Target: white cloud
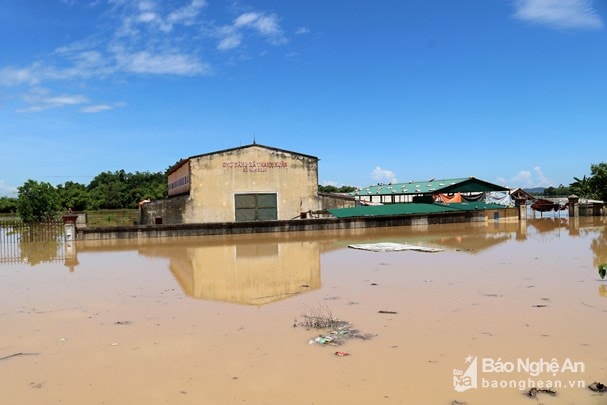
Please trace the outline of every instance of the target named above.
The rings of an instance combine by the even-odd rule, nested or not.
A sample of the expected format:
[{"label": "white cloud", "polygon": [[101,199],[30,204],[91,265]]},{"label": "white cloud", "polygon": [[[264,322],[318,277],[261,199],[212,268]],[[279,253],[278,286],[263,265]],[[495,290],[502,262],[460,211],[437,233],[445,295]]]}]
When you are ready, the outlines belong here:
[{"label": "white cloud", "polygon": [[335,181],[329,180],[324,180],[322,183],[323,186],[330,186],[339,187],[339,183]]},{"label": "white cloud", "polygon": [[259,12],[248,12],[242,14],[235,19],[232,25],[224,26],[216,30],[216,35],[221,38],[217,48],[221,50],[233,49],[241,45],[243,37],[243,30],[249,30],[265,38],[271,45],[281,45],[288,42],[280,25],[278,16],[274,14],[267,14]]},{"label": "white cloud", "polygon": [[108,104],[100,104],[90,105],[84,106],[79,109],[80,112],[87,113],[96,113],[111,110],[120,107],[122,107],[127,104],[123,102],[116,102],[118,103]]},{"label": "white cloud", "polygon": [[138,23],[139,22],[143,22],[148,23],[157,20],[157,18],[158,18],[156,14],[152,12],[143,12],[145,13],[141,13],[137,18]]},{"label": "white cloud", "polygon": [[174,11],[170,12],[167,18],[167,22],[171,24],[181,23],[185,25],[192,24],[195,19],[197,18],[201,11],[206,5],[206,1],[202,0],[192,0],[190,4]]},{"label": "white cloud", "polygon": [[80,112],[89,113],[95,113],[110,110],[114,108],[110,105],[104,104],[98,104],[96,105],[92,105],[83,107],[79,109]]},{"label": "white cloud", "polygon": [[37,112],[52,108],[58,108],[66,106],[72,106],[81,104],[85,104],[89,102],[88,98],[82,95],[70,95],[66,94],[60,95],[53,95],[49,89],[39,88],[33,88],[30,92],[23,96],[23,100],[29,105],[26,108],[18,110],[18,112]]},{"label": "white cloud", "polygon": [[516,9],[514,16],[519,19],[530,22],[544,24],[555,28],[564,29],[601,29],[604,25],[599,15],[592,7],[592,0],[516,0],[514,4]]},{"label": "white cloud", "polygon": [[[58,47],[43,57],[20,66],[14,65],[0,65],[0,86],[13,87],[26,95],[13,95],[14,99],[22,99],[26,105],[19,112],[32,112],[67,106],[80,106],[80,112],[100,112],[114,108],[115,104],[90,101],[88,96],[83,94],[69,95],[70,91],[60,90],[60,86],[76,85],[87,90],[90,80],[119,79],[134,75],[179,76],[188,77],[210,75],[213,71],[210,63],[201,57],[203,50],[210,44],[216,43],[217,48],[226,51],[242,46],[248,35],[256,35],[273,45],[285,44],[287,40],[277,15],[260,11],[242,13],[226,25],[216,25],[203,19],[203,12],[207,4],[207,0],[181,0],[180,4],[158,0],[113,0],[80,2],[72,0],[62,0],[70,7],[82,7],[99,11],[99,23],[95,33]],[[40,94],[40,87],[54,88],[53,92],[61,95]],[[251,55],[262,55],[264,50]],[[23,86],[31,90],[22,90]]]},{"label": "white cloud", "polygon": [[209,66],[203,63],[192,55],[176,53],[153,53],[146,51],[142,51],[131,53],[120,51],[114,55],[121,70],[127,72],[143,74],[169,74],[187,76],[193,76],[199,74],[206,74],[210,72]]},{"label": "white cloud", "polygon": [[217,47],[220,50],[228,50],[236,48],[241,45],[242,39],[242,35],[231,27],[223,27],[220,34],[223,38],[220,41]]},{"label": "white cloud", "polygon": [[390,170],[383,169],[377,165],[371,173],[373,179],[378,182],[381,183],[398,183],[395,173]]},{"label": "white cloud", "polygon": [[236,18],[234,22],[234,26],[239,27],[244,26],[248,26],[253,25],[260,16],[260,14],[255,12],[249,12],[243,14]]},{"label": "white cloud", "polygon": [[510,188],[514,188],[518,187],[525,188],[546,187],[555,186],[555,182],[551,179],[545,176],[540,166],[536,166],[531,170],[521,170],[514,176],[509,179],[507,179],[500,177],[497,180],[499,184],[503,184]]},{"label": "white cloud", "polygon": [[309,28],[305,27],[300,27],[295,30],[295,34],[298,35],[308,34],[310,32]]},{"label": "white cloud", "polygon": [[17,197],[18,192],[17,187],[7,185],[5,181],[0,179],[0,196],[11,197]]},{"label": "white cloud", "polygon": [[192,0],[189,4],[177,9],[166,12],[158,11],[160,7],[159,4],[151,1],[143,1],[135,5],[138,10],[132,13],[136,15],[128,14],[124,16],[122,26],[122,33],[126,35],[138,32],[134,23],[142,23],[166,33],[171,32],[175,25],[190,25],[194,23],[207,3],[202,0]]}]

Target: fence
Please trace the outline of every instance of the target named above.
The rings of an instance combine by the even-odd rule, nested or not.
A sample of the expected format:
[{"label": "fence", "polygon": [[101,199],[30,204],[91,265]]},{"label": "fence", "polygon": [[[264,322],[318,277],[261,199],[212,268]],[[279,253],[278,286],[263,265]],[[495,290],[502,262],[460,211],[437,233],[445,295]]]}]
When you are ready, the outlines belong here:
[{"label": "fence", "polygon": [[65,237],[64,234],[64,226],[62,221],[54,221],[30,224],[19,221],[0,221],[0,244],[24,242],[39,242],[56,241],[63,242]]},{"label": "fence", "polygon": [[63,243],[65,242],[65,235],[63,222],[59,221],[31,224],[27,224],[20,221],[11,220],[9,221],[0,221],[0,264],[28,263],[32,265],[47,262],[64,261]]}]

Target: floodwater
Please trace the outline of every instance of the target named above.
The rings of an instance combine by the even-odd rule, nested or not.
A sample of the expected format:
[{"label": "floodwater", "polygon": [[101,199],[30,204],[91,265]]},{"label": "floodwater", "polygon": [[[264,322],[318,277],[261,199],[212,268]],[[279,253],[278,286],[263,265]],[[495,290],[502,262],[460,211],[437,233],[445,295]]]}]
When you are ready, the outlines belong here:
[{"label": "floodwater", "polygon": [[[455,400],[469,404],[607,404],[607,394],[596,394],[585,386],[597,381],[607,383],[606,319],[607,315],[607,281],[601,281],[596,267],[607,260],[607,223],[605,218],[543,218],[520,223],[465,224],[342,231],[156,240],[80,242],[59,247],[21,246],[18,260],[4,257],[0,265],[0,402],[7,404],[450,404]],[[341,347],[308,342],[324,332],[300,326],[307,314],[332,314],[372,338],[346,340]],[[441,252],[374,252],[347,248],[352,243],[396,242],[446,249]],[[532,400],[523,392],[541,384],[554,387],[557,397],[541,392]],[[338,351],[350,354],[342,357],[334,355]]]}]

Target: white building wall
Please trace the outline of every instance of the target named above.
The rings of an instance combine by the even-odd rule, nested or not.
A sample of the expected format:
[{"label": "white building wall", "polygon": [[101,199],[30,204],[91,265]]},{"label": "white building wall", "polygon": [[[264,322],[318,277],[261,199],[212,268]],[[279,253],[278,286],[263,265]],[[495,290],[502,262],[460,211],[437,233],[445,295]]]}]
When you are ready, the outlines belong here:
[{"label": "white building wall", "polygon": [[219,222],[230,222],[235,220],[234,195],[242,193],[277,193],[277,215],[280,220],[296,218],[303,212],[318,210],[319,206],[317,193],[318,183],[318,159],[313,157],[270,148],[258,145],[244,147],[190,158],[190,194],[184,214],[184,223]]}]

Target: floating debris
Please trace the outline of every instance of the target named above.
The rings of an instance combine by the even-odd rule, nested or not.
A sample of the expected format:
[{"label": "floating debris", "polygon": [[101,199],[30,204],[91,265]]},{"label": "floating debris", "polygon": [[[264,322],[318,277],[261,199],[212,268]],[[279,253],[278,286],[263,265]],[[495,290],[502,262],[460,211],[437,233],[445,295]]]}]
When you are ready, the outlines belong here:
[{"label": "floating debris", "polygon": [[411,250],[431,253],[444,251],[444,249],[435,248],[404,244],[388,242],[383,243],[363,244],[353,244],[348,246],[349,248],[372,251],[377,252],[400,251],[404,251]]},{"label": "floating debris", "polygon": [[315,344],[337,346],[344,344],[346,340],[355,339],[368,340],[376,336],[375,334],[367,333],[363,333],[358,330],[353,328],[351,324],[348,323],[347,325],[341,326],[324,334],[319,335],[313,339],[309,340],[308,344]]},{"label": "floating debris", "polygon": [[607,387],[606,385],[599,382],[594,382],[588,386],[589,389],[595,392],[603,393],[607,392]]},{"label": "floating debris", "polygon": [[336,351],[334,354],[339,357],[349,356],[350,354],[351,353],[340,351]]},{"label": "floating debris", "polygon": [[551,389],[539,389],[534,387],[529,390],[529,391],[525,393],[525,395],[531,398],[537,398],[538,393],[543,393],[548,394],[552,396],[557,396],[557,392]]},{"label": "floating debris", "polygon": [[349,322],[334,318],[329,308],[325,307],[313,308],[307,307],[307,312],[303,315],[303,321],[298,324],[296,320],[293,326],[302,326],[311,329],[321,329],[325,331],[314,338],[309,340],[309,344],[329,345],[336,346],[343,344],[347,340],[354,339],[368,340],[377,335],[367,333],[363,333],[353,327],[353,325]]},{"label": "floating debris", "polygon": [[16,353],[2,357],[0,357],[0,361],[3,360],[5,360],[13,357],[22,356],[29,356],[38,355],[41,353],[32,353],[18,352],[20,353]]},{"label": "floating debris", "polygon": [[333,329],[349,324],[333,317],[331,310],[326,306],[322,306],[314,308],[306,306],[306,313],[302,315],[303,321],[298,323],[296,319],[293,326],[300,326],[313,329]]},{"label": "floating debris", "polygon": [[395,311],[379,310],[378,313],[383,314],[397,314],[397,312]]}]

